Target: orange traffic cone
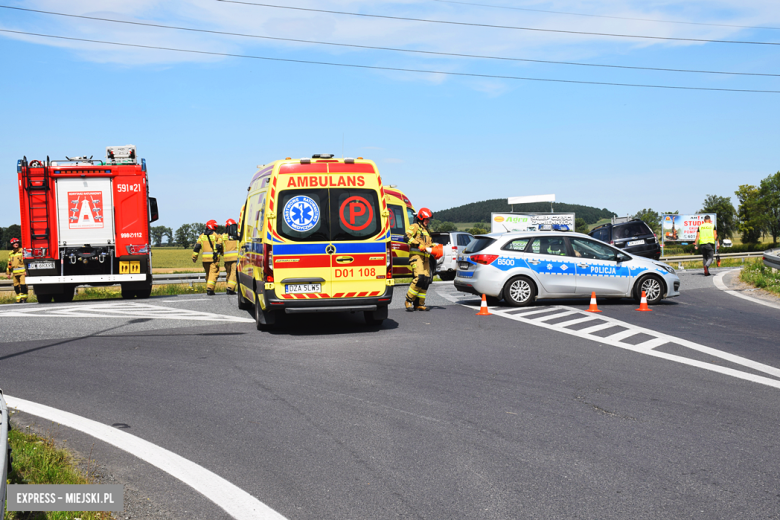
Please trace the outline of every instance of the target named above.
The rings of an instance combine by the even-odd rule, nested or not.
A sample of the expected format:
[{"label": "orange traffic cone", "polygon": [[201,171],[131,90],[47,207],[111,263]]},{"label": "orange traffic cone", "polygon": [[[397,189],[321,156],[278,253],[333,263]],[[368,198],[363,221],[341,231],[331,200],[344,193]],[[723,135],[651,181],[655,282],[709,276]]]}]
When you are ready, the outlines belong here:
[{"label": "orange traffic cone", "polygon": [[587,309],[587,312],[599,313],[603,312],[597,308],[596,296],[595,292],[592,292],[590,304],[589,309]]},{"label": "orange traffic cone", "polygon": [[484,295],[483,293],[482,298],[481,307],[479,312],[475,315],[482,316],[487,316],[492,314],[488,311],[488,309],[485,293]]},{"label": "orange traffic cone", "polygon": [[642,291],[642,294],[640,303],[640,307],[635,310],[640,311],[642,311],[646,312],[653,311],[648,306],[647,302],[646,293],[645,291]]}]

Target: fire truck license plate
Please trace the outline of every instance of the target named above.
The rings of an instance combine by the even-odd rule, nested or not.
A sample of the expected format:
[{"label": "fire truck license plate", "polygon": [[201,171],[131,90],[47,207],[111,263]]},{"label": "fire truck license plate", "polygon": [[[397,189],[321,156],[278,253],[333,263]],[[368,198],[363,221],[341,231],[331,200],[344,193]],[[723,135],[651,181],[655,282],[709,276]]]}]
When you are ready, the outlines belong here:
[{"label": "fire truck license plate", "polygon": [[28,268],[31,269],[55,269],[55,261],[39,261],[37,262],[30,262]]},{"label": "fire truck license plate", "polygon": [[286,287],[286,293],[321,293],[321,284],[287,284]]}]

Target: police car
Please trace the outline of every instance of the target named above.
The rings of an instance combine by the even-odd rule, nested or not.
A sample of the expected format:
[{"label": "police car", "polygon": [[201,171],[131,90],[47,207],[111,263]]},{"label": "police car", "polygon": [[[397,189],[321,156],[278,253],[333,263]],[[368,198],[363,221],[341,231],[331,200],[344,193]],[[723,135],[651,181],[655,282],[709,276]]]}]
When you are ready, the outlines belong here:
[{"label": "police car", "polygon": [[673,268],[661,262],[632,255],[584,234],[553,231],[537,231],[488,234],[477,236],[458,257],[458,268],[454,284],[459,291],[503,299],[511,306],[527,306],[537,299],[589,297],[594,291],[598,297],[632,297],[639,300],[644,290],[649,304],[657,303],[663,298],[679,296],[680,281]]}]

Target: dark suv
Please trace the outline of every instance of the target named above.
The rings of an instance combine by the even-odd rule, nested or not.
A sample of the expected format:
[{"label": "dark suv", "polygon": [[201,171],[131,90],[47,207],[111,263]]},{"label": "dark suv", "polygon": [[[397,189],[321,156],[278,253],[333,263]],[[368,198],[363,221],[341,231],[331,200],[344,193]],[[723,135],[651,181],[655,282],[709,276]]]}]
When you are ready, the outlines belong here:
[{"label": "dark suv", "polygon": [[661,255],[661,248],[655,235],[649,226],[643,220],[635,219],[626,222],[611,224],[605,224],[594,229],[588,234],[592,237],[612,245],[629,253],[634,255],[658,260]]}]

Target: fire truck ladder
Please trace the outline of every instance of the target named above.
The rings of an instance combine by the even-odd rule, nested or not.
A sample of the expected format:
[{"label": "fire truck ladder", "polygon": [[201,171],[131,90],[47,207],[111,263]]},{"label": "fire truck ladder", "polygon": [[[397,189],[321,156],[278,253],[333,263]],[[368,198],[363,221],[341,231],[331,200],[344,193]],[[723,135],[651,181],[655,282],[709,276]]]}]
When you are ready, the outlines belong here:
[{"label": "fire truck ladder", "polygon": [[[25,156],[23,160],[23,166],[27,182],[26,186],[30,215],[31,248],[49,247],[50,226],[49,190],[50,192],[49,173],[50,161],[48,156],[45,164],[38,161],[33,161],[30,167]],[[42,174],[36,172],[42,167]],[[36,170],[34,175],[32,169]]]}]

